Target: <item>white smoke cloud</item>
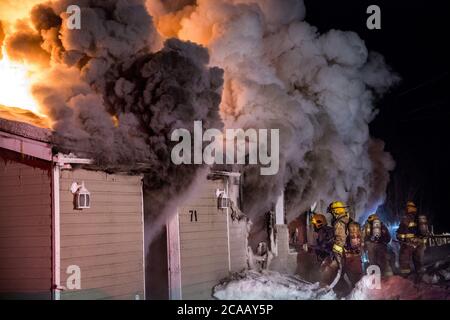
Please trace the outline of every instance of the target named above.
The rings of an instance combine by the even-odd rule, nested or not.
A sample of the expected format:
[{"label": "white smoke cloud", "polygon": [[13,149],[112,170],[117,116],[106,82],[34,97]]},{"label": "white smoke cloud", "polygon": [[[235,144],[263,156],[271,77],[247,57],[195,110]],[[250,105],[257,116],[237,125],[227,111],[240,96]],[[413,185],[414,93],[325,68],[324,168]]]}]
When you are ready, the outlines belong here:
[{"label": "white smoke cloud", "polygon": [[211,53],[211,64],[225,69],[225,83],[221,106],[221,114],[226,127],[255,128],[280,128],[281,165],[279,175],[272,177],[259,177],[257,168],[245,167],[245,195],[246,211],[253,217],[262,216],[282,191],[286,189],[288,217],[292,218],[308,208],[313,201],[322,200],[324,204],[337,199],[350,202],[357,214],[361,214],[383,201],[385,189],[389,178],[388,172],[393,169],[394,164],[391,156],[383,151],[383,144],[370,138],[368,125],[376,116],[375,99],[399,80],[386,64],[381,55],[369,52],[364,42],[356,33],[331,30],[324,34],[319,34],[316,28],[304,21],[306,12],[303,1],[297,0],[280,1],[274,0],[199,0],[188,7],[179,6],[162,14],[152,9],[167,2],[148,0],[148,7],[155,17],[159,31],[164,35],[165,25],[170,24],[179,26],[175,34],[178,38],[206,45]]}]

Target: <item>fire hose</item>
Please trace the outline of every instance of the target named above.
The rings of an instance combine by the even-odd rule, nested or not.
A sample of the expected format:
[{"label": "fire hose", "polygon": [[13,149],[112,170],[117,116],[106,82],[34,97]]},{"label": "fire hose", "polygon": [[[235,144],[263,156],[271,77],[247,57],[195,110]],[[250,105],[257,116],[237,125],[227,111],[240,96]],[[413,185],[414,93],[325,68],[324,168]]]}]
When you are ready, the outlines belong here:
[{"label": "fire hose", "polygon": [[[338,264],[338,270],[336,275],[334,279],[331,284],[321,289],[320,291],[327,292],[333,290],[334,288],[340,280],[342,276],[343,270],[342,258],[341,256],[337,257],[335,255],[335,259]],[[307,246],[307,248],[317,249],[316,250],[320,251],[324,248],[322,248],[318,246]],[[312,285],[312,283],[306,281],[298,277],[295,277],[295,279]]]},{"label": "fire hose", "polygon": [[334,288],[340,280],[342,276],[343,271],[343,267],[341,258],[337,258],[336,260],[338,264],[338,270],[336,276],[331,284],[325,287],[320,289],[319,291],[321,294],[325,294],[333,290]]},{"label": "fire hose", "polygon": [[341,278],[343,269],[342,262],[342,257],[341,257],[337,259],[336,260],[338,264],[338,271],[335,278],[331,284],[327,287],[327,289],[332,290],[337,284]]}]

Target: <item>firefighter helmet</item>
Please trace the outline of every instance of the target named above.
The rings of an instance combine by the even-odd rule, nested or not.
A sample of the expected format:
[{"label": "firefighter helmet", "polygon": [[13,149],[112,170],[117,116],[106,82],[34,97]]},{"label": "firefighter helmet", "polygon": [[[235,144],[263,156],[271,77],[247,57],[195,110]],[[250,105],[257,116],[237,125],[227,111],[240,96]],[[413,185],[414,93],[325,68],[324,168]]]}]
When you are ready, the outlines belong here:
[{"label": "firefighter helmet", "polygon": [[417,213],[417,208],[414,202],[410,201],[408,201],[406,205],[406,212],[409,213]]},{"label": "firefighter helmet", "polygon": [[367,220],[370,224],[371,223],[376,220],[380,220],[379,219],[378,215],[374,213],[374,214],[369,215],[369,216]]},{"label": "firefighter helmet", "polygon": [[326,225],[327,225],[327,221],[325,215],[316,213],[312,215],[311,220],[311,224],[312,224],[314,228],[319,229]]},{"label": "firefighter helmet", "polygon": [[335,217],[343,216],[348,215],[348,211],[347,210],[348,206],[346,206],[343,202],[339,201],[334,201],[336,202],[332,202],[328,207],[327,212],[331,214]]}]

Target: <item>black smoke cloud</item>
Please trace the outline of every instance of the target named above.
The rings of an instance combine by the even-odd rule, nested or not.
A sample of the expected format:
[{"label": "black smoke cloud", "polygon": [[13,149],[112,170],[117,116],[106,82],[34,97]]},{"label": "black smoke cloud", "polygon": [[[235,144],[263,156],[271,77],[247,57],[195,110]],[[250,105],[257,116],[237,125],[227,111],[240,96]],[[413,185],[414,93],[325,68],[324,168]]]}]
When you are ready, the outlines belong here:
[{"label": "black smoke cloud", "polygon": [[[223,125],[219,115],[220,93],[223,82],[223,72],[218,68],[208,68],[209,56],[206,49],[198,45],[174,39],[167,40],[160,51],[155,51],[157,40],[150,15],[146,11],[143,1],[99,0],[70,1],[60,0],[35,6],[31,12],[32,31],[24,26],[11,36],[9,49],[13,57],[26,56],[30,49],[36,49],[36,44],[49,55],[45,58],[51,67],[41,75],[45,81],[38,82],[33,89],[34,94],[53,121],[53,139],[59,150],[95,159],[96,165],[108,171],[131,170],[145,174],[146,214],[153,214],[155,219],[163,213],[167,203],[182,193],[194,180],[200,166],[176,166],[171,163],[170,155],[173,144],[170,140],[171,133],[178,128],[191,129],[195,120],[202,120],[205,127],[222,129]],[[81,8],[82,25],[80,30],[67,30],[66,23],[66,6],[75,4]],[[42,63],[43,57],[32,55],[29,59]]]}]

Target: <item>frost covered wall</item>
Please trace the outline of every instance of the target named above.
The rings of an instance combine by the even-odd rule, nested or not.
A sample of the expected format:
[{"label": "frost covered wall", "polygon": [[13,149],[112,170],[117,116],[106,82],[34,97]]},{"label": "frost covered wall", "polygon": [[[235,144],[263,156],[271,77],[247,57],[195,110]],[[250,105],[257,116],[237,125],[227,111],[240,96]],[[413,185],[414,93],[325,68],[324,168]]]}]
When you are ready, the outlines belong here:
[{"label": "frost covered wall", "polygon": [[297,269],[297,252],[291,252],[289,245],[289,227],[285,224],[286,218],[286,214],[284,196],[284,192],[277,200],[275,206],[275,223],[276,223],[274,232],[275,248],[272,249],[274,256],[269,265],[269,269],[284,273],[290,274],[294,274]]},{"label": "frost covered wall", "polygon": [[297,269],[297,252],[291,252],[289,245],[289,230],[287,225],[276,225],[275,229],[276,241],[276,251],[277,255],[273,258],[269,266],[269,269],[272,270],[287,274],[294,274]]},{"label": "frost covered wall", "polygon": [[[68,266],[73,265],[79,266],[81,270],[81,290],[69,291],[62,291],[61,299],[127,299],[144,298],[143,224],[142,181],[141,176],[112,175],[102,172],[79,170],[61,171],[60,188],[61,236],[61,283],[65,286],[68,275],[66,271]],[[91,195],[91,209],[73,210],[73,196],[69,189],[73,181],[79,183],[84,182]]]},{"label": "frost covered wall", "polygon": [[51,299],[52,260],[51,255],[51,186],[50,163],[34,160],[35,165],[39,163],[39,167],[15,161],[5,159],[2,154],[7,153],[0,148],[0,280],[0,297],[7,298],[28,298]]},{"label": "frost covered wall", "polygon": [[229,209],[217,209],[216,189],[227,190],[229,180],[225,177],[212,180],[207,180],[191,198],[182,206],[178,208],[179,220],[180,248],[181,283],[182,299],[210,299],[213,287],[222,279],[228,276],[230,271],[240,271],[247,266],[246,253],[247,244],[246,229],[246,223],[231,220]]},{"label": "frost covered wall", "polygon": [[241,271],[247,267],[247,250],[248,244],[247,233],[247,223],[244,221],[233,220],[230,215],[228,215],[229,223],[230,253],[230,257],[231,261],[230,263],[231,271],[236,272]]}]

